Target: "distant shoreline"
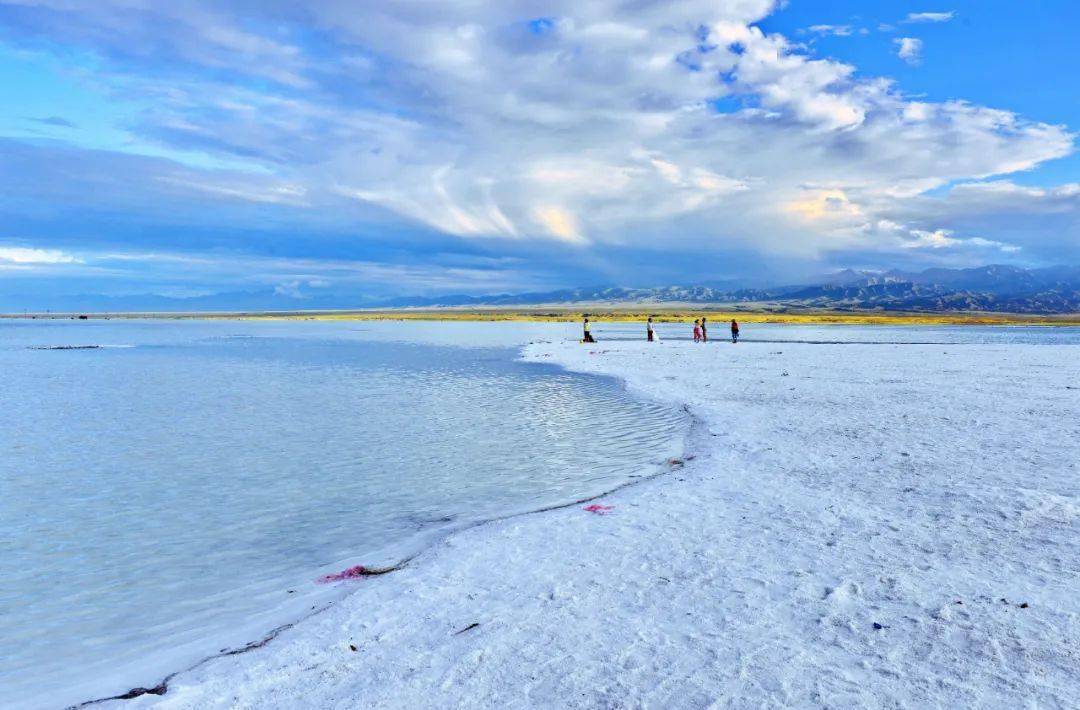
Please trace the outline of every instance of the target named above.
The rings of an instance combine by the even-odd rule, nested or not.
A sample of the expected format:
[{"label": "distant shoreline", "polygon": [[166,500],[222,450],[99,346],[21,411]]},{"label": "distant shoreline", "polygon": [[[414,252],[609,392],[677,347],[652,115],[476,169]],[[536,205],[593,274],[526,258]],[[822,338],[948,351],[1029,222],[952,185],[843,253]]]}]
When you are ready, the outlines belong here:
[{"label": "distant shoreline", "polygon": [[712,308],[693,305],[659,305],[650,310],[636,305],[583,304],[571,306],[520,308],[466,308],[382,309],[364,310],[176,312],[26,313],[0,314],[0,319],[51,320],[156,319],[168,320],[233,319],[337,321],[341,320],[468,321],[573,322],[587,312],[594,322],[611,321],[643,321],[650,315],[658,322],[683,322],[704,316],[718,321],[735,319],[748,323],[870,325],[1021,325],[1080,326],[1080,313],[1062,314],[1036,314],[981,312],[940,312],[793,310],[786,311],[762,309]]}]

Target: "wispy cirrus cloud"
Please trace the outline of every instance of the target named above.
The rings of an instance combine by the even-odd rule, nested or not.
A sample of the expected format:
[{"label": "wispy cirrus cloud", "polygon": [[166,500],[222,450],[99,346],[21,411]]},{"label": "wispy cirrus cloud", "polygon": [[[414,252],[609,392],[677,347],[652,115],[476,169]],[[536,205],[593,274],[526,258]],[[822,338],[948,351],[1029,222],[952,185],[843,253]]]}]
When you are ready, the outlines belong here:
[{"label": "wispy cirrus cloud", "polygon": [[60,116],[47,116],[43,117],[31,117],[29,120],[42,125],[64,128],[77,128],[76,124]]},{"label": "wispy cirrus cloud", "polygon": [[0,265],[6,264],[13,265],[48,265],[81,263],[81,260],[66,252],[56,249],[42,249],[38,248],[0,245]]},{"label": "wispy cirrus cloud", "polygon": [[808,27],[805,31],[815,34],[837,36],[841,37],[850,36],[856,32],[850,25],[838,25],[820,24]]},{"label": "wispy cirrus cloud", "polygon": [[956,15],[955,11],[947,11],[943,12],[917,12],[909,13],[902,22],[909,23],[942,23],[951,21]]}]

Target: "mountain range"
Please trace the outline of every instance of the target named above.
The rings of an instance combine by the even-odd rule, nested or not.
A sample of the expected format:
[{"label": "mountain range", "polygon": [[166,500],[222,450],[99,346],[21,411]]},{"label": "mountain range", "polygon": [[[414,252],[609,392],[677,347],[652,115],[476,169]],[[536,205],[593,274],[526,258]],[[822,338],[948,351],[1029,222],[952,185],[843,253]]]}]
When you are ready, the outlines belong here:
[{"label": "mountain range", "polygon": [[869,310],[941,312],[980,311],[1018,313],[1080,313],[1080,267],[1063,266],[1028,270],[1014,266],[992,265],[966,269],[934,268],[919,272],[890,271],[878,272],[847,270],[825,277],[820,282],[767,288],[727,288],[720,286],[668,286],[644,288],[612,287],[568,289],[538,293],[394,299],[382,305],[399,307],[568,305],[575,304],[663,304],[756,305],[790,309]]},{"label": "mountain range", "polygon": [[731,306],[749,309],[796,310],[954,312],[974,311],[1031,314],[1080,313],[1080,265],[1030,269],[1000,264],[963,269],[933,268],[918,272],[845,270],[803,283],[773,287],[747,288],[736,282],[645,287],[608,286],[573,288],[541,292],[419,297],[376,298],[359,293],[292,296],[271,290],[224,293],[185,298],[146,294],[126,296],[81,295],[52,297],[48,303],[37,304],[35,311],[90,312],[307,311],[354,309],[462,307],[604,306],[667,305]]}]

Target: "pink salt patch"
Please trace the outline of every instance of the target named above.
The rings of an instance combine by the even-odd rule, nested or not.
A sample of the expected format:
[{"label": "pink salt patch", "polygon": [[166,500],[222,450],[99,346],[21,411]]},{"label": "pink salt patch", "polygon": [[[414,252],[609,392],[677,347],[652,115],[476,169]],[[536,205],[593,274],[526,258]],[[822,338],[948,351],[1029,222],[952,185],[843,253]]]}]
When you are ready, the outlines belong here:
[{"label": "pink salt patch", "polygon": [[319,583],[328,583],[350,579],[361,578],[370,574],[366,567],[358,565],[336,573],[330,574],[320,578],[316,581]]},{"label": "pink salt patch", "polygon": [[599,515],[604,515],[613,510],[615,506],[611,506],[598,504],[591,504],[583,508],[583,510]]}]

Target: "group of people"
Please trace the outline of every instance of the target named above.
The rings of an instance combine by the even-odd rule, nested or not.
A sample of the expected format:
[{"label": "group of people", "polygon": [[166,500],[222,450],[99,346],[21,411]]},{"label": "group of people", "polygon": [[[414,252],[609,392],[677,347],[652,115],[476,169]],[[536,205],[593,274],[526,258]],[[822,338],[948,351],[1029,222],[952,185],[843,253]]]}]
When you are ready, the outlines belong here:
[{"label": "group of people", "polygon": [[[694,321],[693,338],[695,342],[708,342],[708,327],[706,317]],[[739,336],[739,326],[736,320],[732,318],[730,325],[731,339],[732,343],[737,343]]]},{"label": "group of people", "polygon": [[[706,317],[694,320],[693,339],[694,343],[708,342],[708,326]],[[649,342],[659,341],[659,334],[655,331],[653,318],[649,315],[646,325],[646,335]],[[591,333],[589,317],[585,315],[583,321],[583,343],[596,343]],[[730,323],[731,343],[737,343],[739,336],[739,325],[733,318]]]}]

